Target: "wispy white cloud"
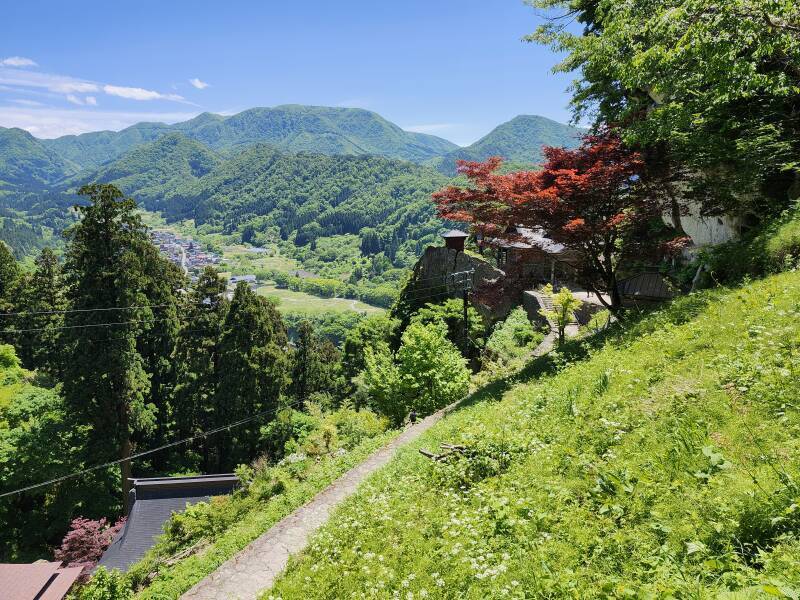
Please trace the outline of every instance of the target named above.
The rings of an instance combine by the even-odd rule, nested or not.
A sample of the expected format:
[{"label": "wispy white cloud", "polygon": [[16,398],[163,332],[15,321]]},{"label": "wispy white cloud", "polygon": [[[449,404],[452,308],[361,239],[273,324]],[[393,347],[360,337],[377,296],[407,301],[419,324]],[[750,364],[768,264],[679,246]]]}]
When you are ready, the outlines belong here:
[{"label": "wispy white cloud", "polygon": [[40,102],[32,100],[26,99],[11,99],[10,102],[23,106],[34,107],[44,106],[44,104]]},{"label": "wispy white cloud", "polygon": [[119,130],[142,121],[153,121],[171,123],[187,120],[196,116],[198,112],[155,112],[129,111],[108,111],[85,108],[47,108],[0,106],[0,127],[18,127],[26,130],[40,138],[52,138],[64,135],[85,133],[90,131],[109,130]]},{"label": "wispy white cloud", "polygon": [[102,84],[69,76],[17,69],[0,67],[0,89],[32,93],[38,90],[62,96],[66,100],[74,104],[83,104],[96,105],[96,100],[81,99],[77,94],[92,94],[100,92],[113,96],[139,101],[161,100],[188,103],[183,97],[177,94],[160,92],[139,87]]},{"label": "wispy white cloud", "polygon": [[194,87],[197,89],[202,89],[200,90],[207,88],[210,84],[201,80],[198,78],[191,78],[193,79],[189,79],[189,83]]},{"label": "wispy white cloud", "polygon": [[97,99],[93,96],[86,96],[85,99],[85,104],[93,106],[97,106]]},{"label": "wispy white cloud", "polygon": [[155,100],[161,100],[184,101],[183,97],[177,94],[165,94],[155,91],[137,87],[133,87],[109,85],[104,85],[102,89],[106,94],[134,100],[146,101]]},{"label": "wispy white cloud", "polygon": [[50,92],[62,94],[69,94],[95,92],[99,90],[98,85],[92,82],[66,76],[0,67],[0,84],[17,88],[25,88],[44,89]]},{"label": "wispy white cloud", "polygon": [[451,130],[460,126],[459,124],[453,123],[435,123],[431,124],[412,125],[403,127],[406,131],[421,133],[433,133]]},{"label": "wispy white cloud", "polygon": [[36,62],[29,58],[17,56],[12,56],[0,60],[0,65],[4,66],[13,67],[33,67],[38,66]]}]

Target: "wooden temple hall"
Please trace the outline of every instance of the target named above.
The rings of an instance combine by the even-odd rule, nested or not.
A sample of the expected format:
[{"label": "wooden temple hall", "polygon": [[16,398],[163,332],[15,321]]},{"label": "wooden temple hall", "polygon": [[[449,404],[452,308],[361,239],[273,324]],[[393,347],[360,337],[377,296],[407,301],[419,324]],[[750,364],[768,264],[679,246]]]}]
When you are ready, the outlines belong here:
[{"label": "wooden temple hall", "polygon": [[[573,270],[572,264],[577,259],[570,250],[548,238],[540,230],[511,226],[506,229],[506,235],[501,238],[485,238],[478,234],[477,243],[479,253],[486,258],[493,258],[496,267],[516,277],[529,280],[536,283],[551,283],[555,285],[560,281],[568,281]],[[458,251],[464,251],[466,241],[470,235],[454,228],[443,235],[446,248]]]}]

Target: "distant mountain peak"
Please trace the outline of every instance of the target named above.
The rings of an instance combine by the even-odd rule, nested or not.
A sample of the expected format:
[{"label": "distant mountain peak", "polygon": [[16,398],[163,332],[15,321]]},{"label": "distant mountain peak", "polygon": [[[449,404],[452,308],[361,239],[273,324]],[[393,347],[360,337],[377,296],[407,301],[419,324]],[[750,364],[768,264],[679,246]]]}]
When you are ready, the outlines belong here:
[{"label": "distant mountain peak", "polygon": [[454,150],[438,162],[438,167],[441,172],[452,175],[456,172],[456,160],[484,161],[492,156],[502,156],[507,162],[531,165],[539,163],[543,159],[542,150],[543,146],[570,147],[577,147],[582,131],[576,128],[539,115],[519,115],[497,126],[490,132],[472,145]]}]

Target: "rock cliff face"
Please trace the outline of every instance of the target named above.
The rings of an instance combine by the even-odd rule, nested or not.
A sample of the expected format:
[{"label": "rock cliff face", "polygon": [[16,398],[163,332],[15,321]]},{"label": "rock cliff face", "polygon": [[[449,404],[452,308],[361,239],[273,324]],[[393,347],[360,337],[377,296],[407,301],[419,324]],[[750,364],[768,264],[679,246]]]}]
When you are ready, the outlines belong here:
[{"label": "rock cliff face", "polygon": [[448,298],[461,298],[465,286],[471,290],[470,301],[483,317],[486,323],[490,325],[506,317],[512,308],[521,303],[523,286],[517,284],[516,280],[505,272],[492,266],[482,258],[444,247],[428,247],[415,266],[412,277],[403,292],[402,300],[414,305],[422,305],[428,302],[440,302]]}]

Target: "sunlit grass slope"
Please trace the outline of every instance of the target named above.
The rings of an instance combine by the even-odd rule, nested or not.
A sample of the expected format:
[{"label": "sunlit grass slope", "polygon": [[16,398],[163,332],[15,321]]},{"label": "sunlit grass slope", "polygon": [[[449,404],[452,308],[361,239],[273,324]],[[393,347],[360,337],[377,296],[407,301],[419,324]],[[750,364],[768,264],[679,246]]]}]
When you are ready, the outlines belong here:
[{"label": "sunlit grass slope", "polygon": [[[265,598],[614,598],[797,597],[800,578],[800,273],[785,273],[737,289],[708,292],[684,298],[617,333],[583,357],[568,361],[544,357],[517,379],[480,392],[471,403],[441,423],[369,481],[336,514]],[[467,456],[437,465],[415,451],[419,445],[435,451],[443,441],[468,446]]]}]

